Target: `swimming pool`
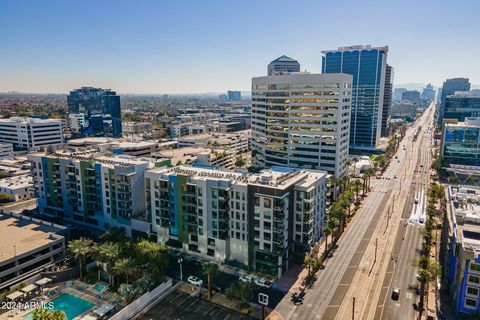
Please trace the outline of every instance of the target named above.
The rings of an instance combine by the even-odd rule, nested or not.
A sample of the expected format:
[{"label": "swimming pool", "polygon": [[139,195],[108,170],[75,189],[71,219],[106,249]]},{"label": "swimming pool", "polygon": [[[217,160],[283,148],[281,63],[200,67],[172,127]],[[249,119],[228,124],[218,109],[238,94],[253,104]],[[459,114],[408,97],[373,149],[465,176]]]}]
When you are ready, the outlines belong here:
[{"label": "swimming pool", "polygon": [[[52,300],[53,304],[53,310],[60,310],[66,313],[67,320],[72,320],[77,316],[92,308],[94,304],[88,301],[78,297],[74,295],[65,293],[56,298]],[[22,317],[26,320],[33,320],[33,312],[31,312]]]}]

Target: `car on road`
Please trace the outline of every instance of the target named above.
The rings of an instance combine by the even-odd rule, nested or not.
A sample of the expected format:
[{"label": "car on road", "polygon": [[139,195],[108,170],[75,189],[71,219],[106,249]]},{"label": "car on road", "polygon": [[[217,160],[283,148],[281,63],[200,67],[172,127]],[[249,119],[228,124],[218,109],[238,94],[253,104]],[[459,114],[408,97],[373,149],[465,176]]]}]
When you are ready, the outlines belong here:
[{"label": "car on road", "polygon": [[243,275],[239,277],[239,280],[243,282],[248,282],[252,283],[255,282],[255,277],[254,277],[250,275]]},{"label": "car on road", "polygon": [[418,204],[418,199],[415,199],[414,202],[416,204]]},{"label": "car on road", "polygon": [[423,217],[419,218],[419,223],[423,224],[425,221]]},{"label": "car on road", "polygon": [[270,288],[272,285],[273,284],[269,281],[265,279],[261,278],[262,279],[257,279],[255,280],[255,284],[261,287],[268,288]]},{"label": "car on road", "polygon": [[397,300],[399,299],[400,293],[400,289],[398,288],[393,288],[391,296],[392,300],[398,301]]},{"label": "car on road", "polygon": [[200,286],[200,288],[203,284],[203,280],[202,280],[195,276],[189,276],[187,279],[188,283],[193,284],[191,285]]},{"label": "car on road", "polygon": [[420,167],[423,168],[423,164],[421,164]]}]

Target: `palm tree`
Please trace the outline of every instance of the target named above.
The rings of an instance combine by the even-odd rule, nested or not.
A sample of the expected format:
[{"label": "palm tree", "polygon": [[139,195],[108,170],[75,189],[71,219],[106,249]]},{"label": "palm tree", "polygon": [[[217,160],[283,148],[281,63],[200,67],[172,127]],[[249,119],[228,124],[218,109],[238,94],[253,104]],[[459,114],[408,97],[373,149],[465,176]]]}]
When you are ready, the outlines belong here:
[{"label": "palm tree", "polygon": [[83,263],[89,253],[90,254],[92,251],[93,241],[90,239],[81,237],[83,238],[75,240],[71,240],[68,244],[68,250],[70,254],[74,259],[78,261],[79,266],[80,280],[83,280]]},{"label": "palm tree", "polygon": [[227,296],[231,299],[239,300],[243,304],[248,304],[249,302],[253,297],[255,290],[256,289],[254,284],[250,282],[235,281],[231,286],[227,288],[226,292]]},{"label": "palm tree", "polygon": [[360,188],[361,183],[357,178],[353,183],[353,192],[356,194],[355,198],[355,202],[357,202],[359,198],[359,194],[361,187]]},{"label": "palm tree", "polygon": [[212,297],[213,276],[213,274],[217,272],[218,268],[218,266],[217,264],[208,262],[208,263],[203,264],[202,268],[202,272],[207,275],[208,281],[208,299],[211,299]]},{"label": "palm tree", "polygon": [[[120,253],[120,248],[119,244],[110,242],[105,242],[96,247],[94,251],[96,260],[108,264],[104,270],[104,271],[108,273],[109,277],[109,285],[113,285],[111,270],[111,266],[118,257]],[[99,274],[100,276],[100,269]]]},{"label": "palm tree", "polygon": [[126,283],[128,286],[129,282],[129,275],[133,274],[135,272],[136,268],[136,267],[132,258],[124,258],[117,260],[113,269],[116,275],[124,275],[126,279]]},{"label": "palm tree", "polygon": [[308,268],[308,274],[307,278],[310,278],[311,273],[311,269],[314,268],[315,264],[316,264],[316,260],[315,259],[311,257],[307,254],[304,259],[304,263]]},{"label": "palm tree", "polygon": [[325,253],[326,253],[328,246],[328,236],[332,234],[332,229],[328,226],[327,225],[324,229],[325,239]]},{"label": "palm tree", "polygon": [[50,310],[42,308],[38,308],[33,311],[33,315],[32,320],[67,320],[66,314],[62,311],[58,310]]}]

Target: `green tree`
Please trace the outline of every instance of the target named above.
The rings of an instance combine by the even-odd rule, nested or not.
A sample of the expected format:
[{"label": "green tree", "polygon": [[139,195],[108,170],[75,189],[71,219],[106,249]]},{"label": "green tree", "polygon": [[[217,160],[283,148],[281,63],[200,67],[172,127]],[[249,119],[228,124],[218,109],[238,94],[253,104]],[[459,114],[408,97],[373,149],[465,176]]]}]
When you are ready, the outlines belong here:
[{"label": "green tree", "polygon": [[243,157],[237,157],[235,161],[235,166],[237,167],[241,167],[245,166],[246,162]]},{"label": "green tree", "polygon": [[135,264],[132,258],[124,258],[117,260],[113,268],[114,273],[117,275],[124,275],[126,280],[126,283],[128,286],[129,282],[129,276],[133,274],[136,270],[137,269]]},{"label": "green tree", "polygon": [[113,286],[111,267],[120,254],[120,247],[118,243],[109,242],[105,242],[94,248],[95,259],[103,263],[108,264],[104,270],[104,271],[108,273],[109,277],[109,284]]},{"label": "green tree", "polygon": [[208,262],[202,265],[202,272],[207,275],[208,283],[208,299],[211,299],[212,297],[213,277],[213,276],[218,270],[218,265],[214,263]]},{"label": "green tree", "polygon": [[332,234],[332,230],[328,225],[324,228],[325,240],[325,254],[328,248],[328,236]]},{"label": "green tree", "polygon": [[226,293],[228,298],[238,300],[243,304],[247,304],[253,297],[254,293],[256,289],[254,284],[249,282],[235,281],[237,282],[232,283],[231,286],[226,289]]},{"label": "green tree", "polygon": [[8,203],[14,201],[14,200],[10,195],[4,194],[0,194],[0,202],[1,204]]},{"label": "green tree", "polygon": [[58,310],[49,310],[42,308],[38,308],[33,311],[33,315],[32,320],[67,320],[66,314],[62,311]]},{"label": "green tree", "polygon": [[315,259],[311,257],[307,254],[304,258],[304,263],[308,268],[308,278],[310,278],[311,274],[311,269],[313,269],[314,268],[316,263],[316,259]]},{"label": "green tree", "polygon": [[67,249],[69,253],[74,259],[78,261],[79,272],[80,276],[80,280],[83,280],[83,265],[87,256],[92,252],[94,242],[90,239],[86,238],[82,238],[75,240],[71,240],[68,244]]},{"label": "green tree", "polygon": [[146,240],[142,240],[135,245],[135,259],[140,266],[151,275],[154,280],[158,282],[162,280],[165,273],[165,271],[168,266],[167,249],[165,245],[150,241]]},{"label": "green tree", "polygon": [[125,235],[125,231],[124,228],[112,227],[103,233],[99,238],[101,242],[126,243],[127,239]]}]

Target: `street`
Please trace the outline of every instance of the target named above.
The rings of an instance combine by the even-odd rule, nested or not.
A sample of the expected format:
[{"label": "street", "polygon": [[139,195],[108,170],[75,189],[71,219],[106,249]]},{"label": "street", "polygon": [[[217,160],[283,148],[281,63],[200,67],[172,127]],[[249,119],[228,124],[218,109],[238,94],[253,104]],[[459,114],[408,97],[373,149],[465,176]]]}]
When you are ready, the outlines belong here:
[{"label": "street", "polygon": [[[421,224],[421,213],[417,215],[419,211],[411,206],[416,196],[412,192],[412,181],[422,186],[426,180],[415,173],[420,163],[428,159],[430,150],[424,144],[423,131],[415,143],[411,140],[421,125],[424,131],[433,116],[432,105],[416,123],[408,129],[406,136],[400,144],[407,146],[405,151],[401,146],[397,153],[398,159],[392,159],[391,163],[383,175],[384,179],[372,179],[372,190],[339,241],[336,253],[326,263],[326,267],[317,274],[317,279],[306,293],[303,305],[294,306],[287,295],[277,306],[276,311],[285,319],[350,319],[355,311],[355,319],[374,317],[378,300],[390,294],[381,284],[385,283],[389,266],[394,265],[393,253],[399,245],[399,237],[402,232],[407,232],[407,242],[411,245],[401,245],[405,254],[402,260],[397,258],[397,263],[402,263],[405,273],[415,278],[415,272],[407,273],[407,264],[411,266],[415,251],[415,239],[419,239],[419,229],[416,225]],[[414,301],[405,288],[400,298]],[[407,223],[414,209],[415,215],[411,226]],[[428,171],[429,165],[425,163],[422,171]],[[424,206],[424,202],[418,202],[417,206]],[[353,300],[355,296],[355,310],[353,311]],[[422,197],[421,191],[417,196]]]}]

